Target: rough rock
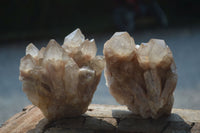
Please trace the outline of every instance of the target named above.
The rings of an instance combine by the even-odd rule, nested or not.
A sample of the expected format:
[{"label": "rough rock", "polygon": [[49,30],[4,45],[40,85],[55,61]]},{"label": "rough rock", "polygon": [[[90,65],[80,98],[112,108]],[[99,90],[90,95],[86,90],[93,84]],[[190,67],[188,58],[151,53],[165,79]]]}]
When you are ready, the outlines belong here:
[{"label": "rough rock", "polygon": [[104,57],[100,56],[96,56],[97,49],[94,40],[85,40],[84,36],[79,29],[77,29],[65,38],[64,43],[62,47],[54,40],[50,40],[46,48],[42,47],[39,51],[33,44],[29,44],[26,49],[26,55],[21,59],[20,66],[20,75],[19,79],[23,82],[23,90],[27,95],[29,100],[35,105],[40,108],[46,118],[50,120],[59,119],[65,117],[71,117],[80,115],[84,113],[87,109],[91,101],[100,79],[101,73],[104,67],[105,62]]},{"label": "rough rock", "polygon": [[117,32],[105,43],[104,48],[104,52],[106,63],[105,71],[106,83],[110,90],[110,93],[113,95],[117,102],[123,105],[127,105],[129,110],[130,110],[136,115],[138,115],[144,118],[157,118],[161,116],[161,115],[170,114],[173,104],[174,99],[173,94],[177,81],[176,67],[174,61],[171,50],[166,44],[164,40],[155,39],[151,39],[148,43],[143,43],[140,45],[136,45],[133,38],[126,32]]}]

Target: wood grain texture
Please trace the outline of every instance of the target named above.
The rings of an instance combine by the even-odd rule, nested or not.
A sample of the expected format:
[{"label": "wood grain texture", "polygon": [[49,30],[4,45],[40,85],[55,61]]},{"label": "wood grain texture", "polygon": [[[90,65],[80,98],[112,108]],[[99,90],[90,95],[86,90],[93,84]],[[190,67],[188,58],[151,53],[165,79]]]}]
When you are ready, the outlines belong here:
[{"label": "wood grain texture", "polygon": [[89,107],[87,112],[80,117],[70,118],[60,119],[62,120],[48,122],[41,112],[36,106],[30,105],[24,108],[21,112],[16,114],[8,120],[2,125],[0,129],[0,133],[60,133],[99,133],[103,132],[116,133],[114,132],[121,133],[139,133],[137,132],[144,133],[170,133],[174,132],[179,133],[200,133],[200,110],[177,109],[173,109],[171,116],[165,116],[156,120],[152,119],[142,119],[139,117],[134,115],[129,111],[127,110],[125,106],[103,105],[99,105],[93,104],[89,106]]}]

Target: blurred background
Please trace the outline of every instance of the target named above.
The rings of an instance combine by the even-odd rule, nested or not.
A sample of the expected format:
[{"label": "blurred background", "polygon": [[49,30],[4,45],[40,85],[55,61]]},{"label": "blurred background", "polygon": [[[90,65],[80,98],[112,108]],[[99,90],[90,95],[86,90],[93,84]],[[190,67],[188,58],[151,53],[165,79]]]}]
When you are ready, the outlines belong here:
[{"label": "blurred background", "polygon": [[[19,111],[30,103],[23,92],[21,83],[18,79],[19,73],[19,66],[20,60],[25,54],[25,48],[31,41],[39,48],[46,45],[51,38],[55,39],[62,45],[64,37],[77,28],[80,28],[85,36],[90,39],[94,38],[98,48],[98,54],[102,55],[103,47],[104,43],[117,31],[128,31],[134,38],[136,43],[146,42],[152,38],[164,39],[171,49],[173,53],[177,67],[178,77],[179,77],[177,87],[175,91],[175,99],[174,108],[200,109],[200,43],[200,1],[196,0],[178,0],[174,1],[164,0],[105,0],[98,1],[90,0],[41,0],[5,0],[0,2],[0,124]],[[103,74],[97,90],[95,93],[92,103],[101,104],[117,104],[113,97],[109,93],[109,91],[105,84],[105,79]]]}]

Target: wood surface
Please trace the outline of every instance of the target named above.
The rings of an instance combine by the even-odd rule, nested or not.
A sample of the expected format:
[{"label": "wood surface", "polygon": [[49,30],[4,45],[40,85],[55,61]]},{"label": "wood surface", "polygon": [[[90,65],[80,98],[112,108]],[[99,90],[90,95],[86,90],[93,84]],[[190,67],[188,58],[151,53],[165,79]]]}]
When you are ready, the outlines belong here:
[{"label": "wood surface", "polygon": [[164,116],[156,120],[152,119],[142,119],[139,117],[134,115],[124,106],[107,105],[103,105],[91,104],[88,109],[86,113],[79,117],[71,118],[65,118],[57,121],[53,121],[49,122],[43,115],[39,109],[36,106],[30,105],[24,108],[21,112],[16,114],[4,123],[0,128],[0,133],[102,133],[106,132],[111,133],[167,133],[200,133],[200,110],[177,109],[173,109],[171,116]]}]

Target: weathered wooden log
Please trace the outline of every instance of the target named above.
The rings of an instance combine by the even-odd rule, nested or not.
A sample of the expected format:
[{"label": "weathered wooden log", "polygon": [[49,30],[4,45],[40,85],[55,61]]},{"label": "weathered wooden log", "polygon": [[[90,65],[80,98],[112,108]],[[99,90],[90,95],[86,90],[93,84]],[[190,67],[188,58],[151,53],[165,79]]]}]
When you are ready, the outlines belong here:
[{"label": "weathered wooden log", "polygon": [[177,109],[173,109],[171,115],[162,117],[156,120],[152,119],[142,119],[137,116],[133,115],[130,111],[127,110],[125,106],[103,105],[99,105],[93,104],[89,106],[88,111],[83,115],[79,117],[62,119],[61,120],[48,122],[41,112],[36,106],[30,105],[26,107],[19,113],[15,115],[5,122],[0,128],[0,133],[26,133],[24,132],[31,133],[65,133],[63,132],[72,133],[94,133],[98,132],[100,133],[104,132],[115,133],[115,132],[120,133],[134,133],[138,132],[143,133],[170,133],[174,132],[179,133],[200,133],[200,110]]}]

